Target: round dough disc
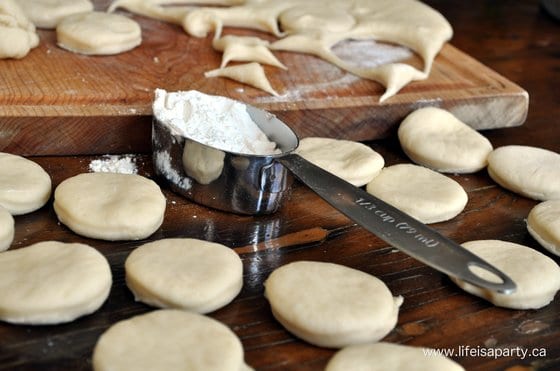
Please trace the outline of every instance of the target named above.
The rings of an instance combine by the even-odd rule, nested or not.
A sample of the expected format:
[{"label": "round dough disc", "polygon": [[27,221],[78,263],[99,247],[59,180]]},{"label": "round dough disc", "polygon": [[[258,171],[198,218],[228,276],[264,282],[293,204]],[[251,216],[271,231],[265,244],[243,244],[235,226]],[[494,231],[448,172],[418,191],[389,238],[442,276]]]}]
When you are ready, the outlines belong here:
[{"label": "round dough disc", "polygon": [[93,370],[98,371],[126,371],[133,370],[137,371],[160,370],[172,371],[176,370],[203,371],[211,370],[218,371],[242,370],[244,365],[242,344],[236,335],[225,325],[209,317],[191,312],[169,309],[162,309],[121,321],[113,325],[101,335],[94,349],[93,356]]},{"label": "round dough disc", "polygon": [[35,26],[39,28],[54,29],[61,20],[65,17],[73,14],[93,11],[93,4],[88,0],[18,0],[22,8],[27,16]]},{"label": "round dough disc", "polygon": [[369,183],[366,188],[367,192],[379,198],[424,223],[434,223],[448,220],[458,215],[464,208],[469,200],[467,194],[460,184],[446,176],[424,167],[410,164],[398,164],[383,169],[380,174]]},{"label": "round dough disc", "polygon": [[540,244],[551,252],[557,255],[560,255],[560,200],[549,200],[536,205],[530,212],[527,219],[527,227],[529,232]]},{"label": "round dough disc", "polygon": [[30,160],[19,156],[0,152],[0,205],[7,209],[13,215],[19,215],[29,213],[38,209],[45,205],[49,198],[51,193],[51,178],[41,166]]},{"label": "round dough disc", "polygon": [[133,20],[122,15],[102,12],[87,12],[71,15],[66,17],[60,21],[56,29],[57,39],[57,44],[61,47],[73,52],[89,55],[107,55],[116,54],[130,50],[141,44],[141,29],[138,23]]},{"label": "round dough disc", "polygon": [[195,239],[164,239],[142,245],[136,249],[130,254],[125,263],[126,281],[129,288],[134,294],[137,300],[158,307],[184,309],[202,313],[207,313],[218,309],[231,302],[240,291],[243,284],[243,269],[241,259],[234,251],[224,245]]},{"label": "round dough disc", "polygon": [[159,187],[155,182],[139,175],[111,173],[85,173],[64,180],[55,190],[54,199],[54,209],[60,221],[76,233],[86,237],[108,240],[137,240],[145,238],[154,233],[162,225],[166,204],[166,200]]},{"label": "round dough disc", "polygon": [[476,172],[486,167],[488,154],[494,149],[489,140],[472,128],[459,120],[450,112],[434,107],[425,107],[417,110],[408,115],[400,125],[398,131],[398,137],[402,148],[409,158],[416,163],[441,172],[456,173],[471,173]]},{"label": "round dough disc", "polygon": [[[507,295],[485,290],[474,286],[452,277],[450,277],[459,287],[472,294],[483,298],[498,306],[516,309],[535,309],[543,307],[550,303],[560,288],[560,269],[554,261],[545,255],[531,248],[514,243],[497,240],[478,240],[464,243],[462,246],[497,268],[510,277],[517,284],[517,289],[514,293]],[[492,274],[481,269],[476,269],[476,274],[488,280],[500,281]]]},{"label": "round dough disc", "polygon": [[55,324],[69,322],[77,318],[94,312],[100,307],[109,295],[112,279],[109,265],[105,257],[92,247],[83,244],[49,241],[39,243],[23,248],[7,251],[0,254],[0,319],[8,322],[20,324]]},{"label": "round dough disc", "polygon": [[384,165],[384,160],[382,156],[369,147],[361,143],[352,141],[318,137],[309,137],[301,140],[296,152],[301,156],[312,163],[358,187],[360,187],[366,184],[379,174]]},{"label": "round dough disc", "polygon": [[14,236],[14,220],[11,214],[4,208],[0,205],[0,252],[7,250],[10,246],[13,240]]},{"label": "round dough disc", "polygon": [[533,199],[545,201],[551,199],[560,199],[560,154],[540,148],[527,146],[510,145],[495,149],[488,157],[488,172],[492,179],[505,188],[519,194]]},{"label": "round dough disc", "polygon": [[402,297],[394,298],[384,283],[372,275],[340,265],[321,262],[300,261],[285,265],[273,271],[265,283],[265,295],[269,302],[274,316],[286,329],[296,336],[314,345],[327,347],[338,348],[353,344],[377,341],[389,333],[396,325],[399,307],[402,302]]}]

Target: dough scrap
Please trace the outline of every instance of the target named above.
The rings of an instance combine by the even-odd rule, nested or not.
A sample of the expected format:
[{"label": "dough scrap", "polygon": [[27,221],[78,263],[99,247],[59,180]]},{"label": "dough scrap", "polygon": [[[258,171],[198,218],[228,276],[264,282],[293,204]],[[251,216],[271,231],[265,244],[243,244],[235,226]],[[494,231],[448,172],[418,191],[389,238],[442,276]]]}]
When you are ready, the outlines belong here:
[{"label": "dough scrap", "polygon": [[52,29],[56,28],[57,24],[65,17],[73,14],[93,11],[94,8],[92,2],[88,0],[18,0],[23,10],[32,23],[39,28]]},{"label": "dough scrap", "polygon": [[7,250],[10,246],[13,240],[14,236],[14,220],[10,212],[1,206],[0,207],[0,252]]},{"label": "dough scrap", "polygon": [[273,271],[265,283],[265,295],[269,302],[274,316],[287,330],[296,336],[312,344],[325,347],[338,348],[353,344],[377,341],[389,333],[396,325],[399,307],[402,303],[402,297],[394,297],[384,283],[372,275],[340,265],[321,262],[300,261],[285,265]]},{"label": "dough scrap", "polygon": [[296,152],[305,159],[354,185],[360,187],[370,182],[373,178],[379,174],[384,165],[384,160],[382,156],[369,147],[361,143],[352,141],[317,137],[308,137],[301,140]]},{"label": "dough scrap", "polygon": [[552,199],[560,199],[560,154],[551,151],[536,147],[516,145],[509,145],[498,148],[491,152],[488,158],[488,172],[492,179],[505,188],[511,191],[536,200],[544,201]]},{"label": "dough scrap", "polygon": [[275,96],[280,96],[272,87],[265,74],[263,67],[259,64],[255,62],[250,63],[221,68],[205,72],[205,77],[226,77],[246,84],[267,92]]},{"label": "dough scrap", "polygon": [[[515,309],[536,309],[546,306],[553,300],[556,293],[560,288],[560,267],[551,259],[545,255],[531,248],[515,243],[497,240],[479,240],[463,243],[462,246],[497,268],[510,277],[517,284],[517,290],[513,293],[508,295],[485,290],[467,283],[456,278],[450,277],[457,285],[467,292],[485,299],[497,306]],[[476,270],[478,275],[490,281],[500,280],[489,272],[482,270]]]},{"label": "dough scrap", "polygon": [[241,36],[227,35],[213,40],[212,46],[215,50],[223,52],[220,68],[224,68],[230,61],[245,62],[254,62],[271,65],[283,69],[287,69],[272,53],[268,48],[269,42],[260,38],[248,36]]},{"label": "dough scrap", "polygon": [[558,200],[551,200],[540,203],[533,208],[530,212],[527,219],[527,228],[529,232],[538,243],[551,252],[557,255],[560,255],[560,199]]},{"label": "dough scrap", "polygon": [[20,215],[32,212],[44,206],[49,199],[51,192],[51,178],[41,166],[32,161],[20,156],[0,152],[0,205],[7,209],[13,215]]},{"label": "dough scrap", "polygon": [[379,198],[424,223],[435,223],[452,219],[462,211],[468,202],[468,195],[459,183],[446,176],[424,167],[411,164],[398,164],[383,169],[366,187],[367,192]]},{"label": "dough scrap", "polygon": [[94,312],[104,303],[109,294],[112,282],[110,267],[105,257],[92,247],[83,244],[49,241],[38,243],[27,247],[4,252],[0,254],[0,319],[11,323],[36,325],[65,323]]},{"label": "dough scrap", "polygon": [[31,49],[39,45],[39,38],[36,32],[35,26],[29,20],[18,3],[13,0],[2,0],[0,3],[0,59],[11,58],[19,59],[25,57]]},{"label": "dough scrap", "polygon": [[488,155],[493,149],[492,145],[489,140],[472,128],[459,120],[451,113],[443,109],[432,107],[425,107],[417,110],[408,115],[401,123],[398,130],[398,137],[402,148],[409,158],[416,163],[440,172],[451,173],[474,173],[486,167]]},{"label": "dough scrap", "polygon": [[59,220],[77,234],[91,238],[115,241],[120,240],[137,240],[145,238],[154,233],[162,225],[166,204],[166,200],[159,187],[155,182],[139,175],[111,173],[83,173],[65,180],[55,189],[54,200],[54,209]]}]

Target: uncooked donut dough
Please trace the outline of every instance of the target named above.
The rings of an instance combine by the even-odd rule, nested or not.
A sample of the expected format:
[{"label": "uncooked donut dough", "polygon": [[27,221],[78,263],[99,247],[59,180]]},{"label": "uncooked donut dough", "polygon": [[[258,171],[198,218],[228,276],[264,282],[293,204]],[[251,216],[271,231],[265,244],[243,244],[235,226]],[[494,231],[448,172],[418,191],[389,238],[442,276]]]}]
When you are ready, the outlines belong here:
[{"label": "uncooked donut dough", "polygon": [[246,370],[242,345],[237,336],[225,325],[209,317],[186,311],[167,309],[154,311],[118,322],[105,331],[98,340],[93,352],[93,370],[98,371],[131,371],[152,371],[156,370],[175,371],[187,370],[192,371],[219,371]]},{"label": "uncooked donut dough", "polygon": [[183,309],[203,313],[211,312],[220,308],[231,302],[240,291],[243,284],[243,269],[241,260],[237,254],[229,248],[220,244],[194,239],[163,239],[140,246],[131,253],[125,263],[126,281],[128,286],[138,300],[157,307]]},{"label": "uncooked donut dough", "polygon": [[424,167],[410,164],[398,164],[383,169],[366,187],[367,192],[379,198],[424,223],[433,223],[445,221],[454,218],[464,209],[468,201],[467,194],[460,184],[446,176]]},{"label": "uncooked donut dough", "polygon": [[61,20],[65,17],[73,14],[93,11],[93,4],[88,0],[18,0],[22,8],[27,16],[35,26],[39,28],[54,29]]},{"label": "uncooked donut dough", "polygon": [[92,247],[83,244],[49,241],[39,243],[23,248],[7,251],[0,254],[0,319],[8,322],[20,324],[55,324],[69,322],[77,318],[94,312],[100,307],[109,295],[112,281],[110,267],[105,257]]},{"label": "uncooked donut dough", "polygon": [[377,341],[389,333],[396,325],[399,307],[402,303],[402,297],[394,297],[384,283],[372,275],[340,265],[321,262],[300,261],[285,265],[273,271],[265,283],[265,295],[270,303],[274,317],[291,333],[314,345],[337,348],[353,344]]},{"label": "uncooked donut dough", "polygon": [[527,228],[530,233],[540,244],[551,252],[557,255],[560,255],[560,199],[558,200],[551,200],[543,202],[535,206],[530,212],[527,219]]},{"label": "uncooked donut dough", "polygon": [[309,137],[301,140],[296,152],[305,159],[354,185],[360,187],[370,182],[380,172],[384,165],[384,160],[382,156],[369,147],[361,143],[345,140],[340,140],[328,138],[313,137]]},{"label": "uncooked donut dough", "polygon": [[13,0],[2,0],[0,3],[0,59],[7,58],[22,58],[27,55],[30,50],[39,44],[39,38],[36,32],[35,27],[29,20],[19,5]]},{"label": "uncooked donut dough", "polygon": [[11,214],[4,208],[0,205],[0,252],[7,250],[10,246],[13,240],[14,236],[14,220]]},{"label": "uncooked donut dough", "polygon": [[25,158],[15,155],[0,152],[0,205],[7,209],[13,215],[19,215],[29,213],[38,209],[45,205],[49,198],[51,193],[51,181],[50,177],[41,166],[34,162]]},{"label": "uncooked donut dough", "polygon": [[491,152],[488,158],[488,172],[492,179],[504,188],[530,198],[544,201],[552,199],[560,199],[560,154],[540,148],[527,146],[511,145],[498,148]]},{"label": "uncooked donut dough", "polygon": [[247,62],[256,62],[270,65],[284,69],[286,68],[272,53],[268,48],[269,42],[257,37],[227,35],[217,39],[214,39],[212,44],[214,49],[223,52],[220,68],[225,67],[230,61]]},{"label": "uncooked donut dough", "polygon": [[[497,240],[480,240],[463,243],[462,246],[497,268],[510,277],[517,285],[516,291],[508,295],[485,290],[452,277],[450,277],[459,287],[472,294],[483,298],[498,306],[516,309],[537,309],[545,306],[552,301],[556,293],[560,288],[560,269],[554,261],[545,255],[531,248],[514,243]],[[493,274],[479,268],[475,273],[490,281],[500,282]]]},{"label": "uncooked donut dough", "polygon": [[205,72],[205,77],[226,77],[249,85],[267,92],[275,96],[279,95],[272,87],[265,74],[263,67],[259,64],[255,62],[250,63],[221,68]]},{"label": "uncooked donut dough", "polygon": [[459,120],[450,112],[434,107],[426,107],[415,111],[408,115],[399,126],[398,137],[403,150],[411,160],[418,164],[431,168],[437,171],[451,173],[471,173],[476,172],[486,167],[488,155],[493,148],[489,140],[472,128]]},{"label": "uncooked donut dough", "polygon": [[85,173],[64,180],[55,190],[54,199],[54,209],[60,221],[76,233],[86,237],[108,240],[137,240],[145,238],[154,233],[163,222],[166,200],[159,187],[155,182],[139,175],[111,173]]},{"label": "uncooked donut dough", "polygon": [[78,53],[89,55],[107,55],[116,54],[130,50],[141,44],[141,29],[138,23],[133,20],[122,15],[105,13],[106,12],[87,12],[71,15],[66,17],[60,21],[56,29],[57,39],[57,44],[63,48]]}]

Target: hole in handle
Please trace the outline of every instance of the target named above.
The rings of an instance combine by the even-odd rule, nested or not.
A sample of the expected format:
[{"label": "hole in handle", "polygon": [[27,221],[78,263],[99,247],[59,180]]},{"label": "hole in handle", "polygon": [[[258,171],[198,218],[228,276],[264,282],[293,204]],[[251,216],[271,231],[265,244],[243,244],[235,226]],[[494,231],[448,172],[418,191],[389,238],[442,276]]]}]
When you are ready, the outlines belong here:
[{"label": "hole in handle", "polygon": [[512,279],[496,268],[489,264],[482,264],[478,262],[474,262],[470,261],[467,265],[469,271],[472,275],[469,283],[481,287],[491,289],[503,294],[512,294],[516,289],[516,285]]}]

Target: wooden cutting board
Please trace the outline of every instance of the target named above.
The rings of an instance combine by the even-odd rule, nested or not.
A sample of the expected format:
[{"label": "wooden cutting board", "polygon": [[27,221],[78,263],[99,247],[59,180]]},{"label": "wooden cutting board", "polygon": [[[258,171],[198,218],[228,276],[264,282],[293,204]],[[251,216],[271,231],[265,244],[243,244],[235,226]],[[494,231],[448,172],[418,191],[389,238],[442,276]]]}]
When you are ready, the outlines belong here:
[{"label": "wooden cutting board", "polygon": [[[150,152],[151,106],[154,88],[163,88],[169,91],[194,89],[211,94],[224,95],[274,112],[301,136],[323,136],[359,140],[382,138],[392,134],[402,119],[412,110],[429,105],[448,109],[477,130],[521,125],[527,116],[528,94],[523,89],[452,46],[445,45],[435,62],[428,80],[412,83],[381,105],[378,100],[384,89],[375,82],[358,78],[313,56],[282,52],[275,53],[287,67],[287,71],[272,67],[264,68],[272,85],[281,95],[276,97],[237,82],[221,78],[204,78],[203,72],[219,67],[221,55],[211,48],[211,38],[196,38],[188,36],[180,27],[142,17],[132,16],[142,26],[143,44],[132,51],[113,56],[83,56],[66,51],[56,46],[55,31],[39,30],[41,44],[21,60],[0,60],[0,151],[29,155],[64,155]],[[353,59],[377,57],[402,51],[400,47],[374,44],[365,49],[348,43],[339,49],[356,50]],[[225,30],[229,33],[248,33],[266,38],[271,36],[242,30]],[[95,8],[105,10],[107,1],[99,0]],[[408,62],[419,64],[419,60],[412,55]]]}]

